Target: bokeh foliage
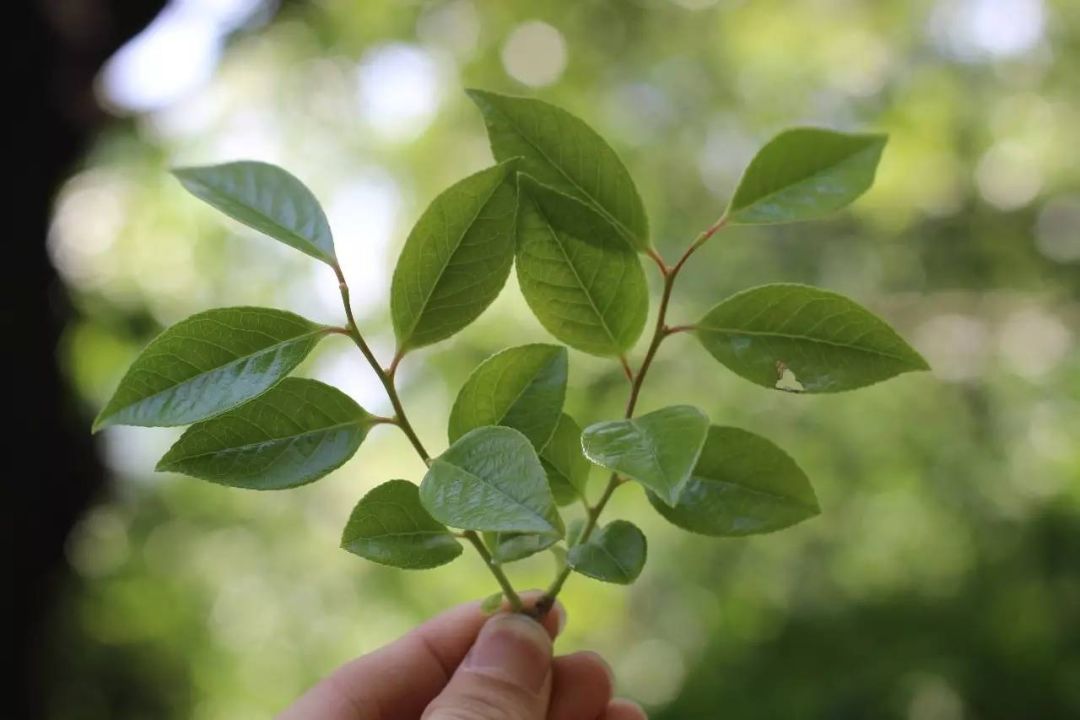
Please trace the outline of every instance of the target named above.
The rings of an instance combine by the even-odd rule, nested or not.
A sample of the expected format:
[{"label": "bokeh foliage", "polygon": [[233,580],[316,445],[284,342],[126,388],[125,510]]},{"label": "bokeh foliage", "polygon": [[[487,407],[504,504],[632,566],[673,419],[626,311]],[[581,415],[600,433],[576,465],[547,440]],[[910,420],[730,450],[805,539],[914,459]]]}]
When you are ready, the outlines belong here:
[{"label": "bokeh foliage", "polygon": [[[721,370],[687,335],[666,343],[642,398],[642,413],[676,401],[698,404],[718,423],[744,427],[782,444],[814,480],[823,515],[779,535],[707,542],[670,527],[635,489],[617,494],[611,516],[633,516],[650,538],[650,562],[630,590],[571,580],[564,596],[572,617],[562,648],[596,648],[612,658],[622,689],[667,718],[1066,718],[1080,713],[1080,266],[1080,6],[1070,0],[921,0],[589,1],[368,3],[324,0],[289,6],[268,24],[236,33],[209,84],[165,107],[115,122],[58,195],[50,249],[81,311],[67,334],[63,359],[85,401],[88,424],[135,353],[162,327],[210,306],[257,305],[288,308],[319,321],[340,322],[332,271],[229,223],[187,197],[167,168],[250,157],[289,166],[324,201],[365,332],[385,360],[394,346],[388,303],[390,270],[408,229],[436,192],[490,162],[481,117],[461,91],[467,85],[542,96],[586,118],[617,147],[642,193],[657,249],[670,258],[721,212],[751,152],[781,127],[804,123],[891,134],[875,188],[850,211],[811,225],[732,229],[710,242],[683,276],[673,304],[672,322],[691,321],[721,298],[756,283],[803,282],[841,291],[889,319],[936,369],[850,394],[811,397],[769,392]],[[376,428],[355,460],[316,485],[285,494],[234,491],[149,470],[175,432],[117,427],[104,432],[102,446],[116,481],[69,543],[76,576],[57,615],[48,658],[56,717],[219,719],[269,716],[334,665],[386,641],[446,605],[492,592],[490,577],[473,557],[419,576],[377,567],[336,548],[349,509],[364,492],[390,477],[422,478],[423,468],[393,429]],[[546,339],[517,292],[505,292],[475,325],[448,344],[417,352],[403,369],[405,399],[424,439],[438,448],[454,394],[478,361],[503,347]],[[584,423],[620,416],[625,382],[613,362],[571,353],[568,411]],[[302,365],[300,374],[335,382],[373,412],[388,410],[376,382],[342,338],[330,338]],[[567,64],[552,83],[535,90],[520,82],[553,73],[550,31],[536,33],[538,20],[561,34]],[[550,576],[549,559],[539,556],[511,569],[517,585],[541,584]],[[1034,11],[1040,21],[1026,37],[1016,30]]]}]

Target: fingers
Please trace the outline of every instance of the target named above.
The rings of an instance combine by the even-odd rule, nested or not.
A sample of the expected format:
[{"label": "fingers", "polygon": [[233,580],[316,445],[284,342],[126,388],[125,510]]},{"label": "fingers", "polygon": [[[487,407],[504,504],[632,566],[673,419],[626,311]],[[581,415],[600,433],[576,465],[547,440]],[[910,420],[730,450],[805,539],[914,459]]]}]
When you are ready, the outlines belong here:
[{"label": "fingers", "polygon": [[493,617],[482,628],[472,648],[445,688],[428,707],[422,716],[422,720],[545,720],[552,683],[552,642],[549,632],[536,621],[519,614],[501,614]]},{"label": "fingers", "polygon": [[637,704],[627,700],[617,699],[611,702],[608,706],[605,713],[596,720],[647,720],[647,716],[643,710]]},{"label": "fingers", "polygon": [[[292,706],[279,716],[279,720],[415,720],[444,687],[473,644],[489,616],[482,612],[478,601],[453,608],[428,621],[391,644],[347,663],[312,688]],[[559,603],[543,618],[543,628],[553,638],[565,621],[565,610]],[[536,603],[542,593],[535,592],[522,595],[526,604]]]},{"label": "fingers", "polygon": [[555,658],[553,665],[553,681],[552,694],[547,720],[595,720],[603,715],[612,696],[612,675],[607,665],[597,654],[590,652],[581,652]]}]

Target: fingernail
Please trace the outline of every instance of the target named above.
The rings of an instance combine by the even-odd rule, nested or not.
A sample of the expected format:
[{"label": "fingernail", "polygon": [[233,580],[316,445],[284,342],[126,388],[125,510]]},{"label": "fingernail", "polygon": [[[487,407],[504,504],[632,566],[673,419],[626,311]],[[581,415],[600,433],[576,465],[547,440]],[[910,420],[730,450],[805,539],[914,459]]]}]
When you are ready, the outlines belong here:
[{"label": "fingernail", "polygon": [[465,662],[465,666],[469,671],[492,676],[536,694],[542,689],[550,668],[552,647],[548,634],[540,624],[520,614],[510,613],[495,616],[485,624]]}]

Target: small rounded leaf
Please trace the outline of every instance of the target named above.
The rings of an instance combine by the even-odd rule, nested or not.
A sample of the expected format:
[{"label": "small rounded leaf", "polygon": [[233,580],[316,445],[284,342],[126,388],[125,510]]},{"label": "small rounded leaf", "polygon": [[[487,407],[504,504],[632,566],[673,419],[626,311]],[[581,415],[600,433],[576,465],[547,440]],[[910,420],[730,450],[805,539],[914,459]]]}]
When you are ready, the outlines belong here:
[{"label": "small rounded leaf", "polygon": [[561,533],[528,533],[498,532],[496,533],[484,533],[484,540],[494,560],[499,563],[510,563],[530,556],[549,548],[561,539]]},{"label": "small rounded leaf", "polygon": [[554,345],[534,344],[506,349],[488,358],[475,369],[463,386],[452,408],[449,420],[449,439],[451,444],[471,429],[492,425],[510,427],[521,431],[539,451],[548,441],[558,424],[566,389],[568,360],[566,348]]},{"label": "small rounded leaf", "polygon": [[641,530],[631,523],[623,520],[615,520],[597,531],[585,542],[572,546],[568,552],[567,563],[574,571],[601,581],[619,584],[630,584],[638,577],[646,561],[647,549],[647,541]]},{"label": "small rounded leaf", "polygon": [[467,90],[468,95],[483,113],[494,157],[500,161],[520,156],[522,171],[542,182],[589,205],[614,227],[620,238],[642,252],[650,247],[647,218],[642,202],[629,173],[612,148],[581,119],[562,109],[537,99],[507,96],[479,90]]},{"label": "small rounded leaf", "polygon": [[694,406],[682,405],[668,407],[631,419],[596,423],[586,428],[582,435],[582,445],[585,455],[594,463],[640,483],[657,494],[669,504],[674,505],[689,479],[705,441],[709,422],[705,414]]},{"label": "small rounded leaf", "polygon": [[435,519],[451,527],[490,532],[504,531],[530,533],[551,533],[560,531],[552,516],[557,517],[545,474],[535,450],[527,438],[518,431],[504,427],[484,427],[470,431],[432,462],[420,488],[420,501]]},{"label": "small rounded leaf", "polygon": [[266,393],[226,413],[190,426],[159,462],[156,470],[177,472],[224,485],[260,490],[286,489],[313,482],[345,463],[356,451],[374,423],[373,417],[340,390],[317,381],[297,378],[286,378]]},{"label": "small rounded leaf", "polygon": [[820,513],[818,502],[806,475],[786,453],[767,439],[738,428],[711,426],[705,446],[691,478],[673,508],[649,492],[649,500],[658,512],[673,524],[692,532],[714,536],[739,536],[770,532],[788,527]]},{"label": "small rounded leaf", "polygon": [[461,554],[462,546],[447,528],[432,518],[419,501],[418,487],[409,481],[399,479],[386,482],[367,493],[355,507],[343,532],[341,546],[348,551],[377,563],[405,569],[429,569],[448,563]]},{"label": "small rounded leaf", "polygon": [[184,425],[216,415],[266,391],[291,372],[330,330],[286,311],[252,307],[219,308],[197,314],[165,330],[144,349],[128,369],[115,392],[95,421],[94,430],[111,425],[166,426]]},{"label": "small rounded leaf", "polygon": [[648,310],[648,288],[639,257],[614,231],[604,219],[588,206],[571,197],[544,186],[522,174],[516,257],[517,274],[521,291],[534,315],[554,337],[576,349],[598,356],[618,356],[634,345],[643,330]]},{"label": "small rounded leaf", "polygon": [[761,386],[796,393],[822,393],[846,391],[870,385],[902,373],[929,369],[925,360],[882,320],[846,297],[831,292],[796,284],[774,284],[753,288],[737,294],[715,306],[696,324],[695,335],[713,356],[735,373]]},{"label": "small rounded leaf", "polygon": [[391,314],[399,351],[426,346],[452,336],[472,322],[495,300],[509,275],[513,260],[517,194],[513,171],[516,163],[511,160],[463,179],[436,197],[421,217],[406,240],[393,275],[391,289]]},{"label": "small rounded leaf", "polygon": [[172,172],[188,191],[234,219],[300,251],[334,266],[337,262],[330,228],[325,214],[314,195],[300,180],[281,168],[267,163],[252,161],[241,161],[212,166],[179,168]]},{"label": "small rounded leaf", "polygon": [[872,185],[879,159],[888,138],[882,134],[848,134],[817,128],[797,128],[782,132],[765,145],[752,160],[740,181],[726,213],[729,222],[736,224],[760,224],[792,222],[820,217],[851,203]]}]

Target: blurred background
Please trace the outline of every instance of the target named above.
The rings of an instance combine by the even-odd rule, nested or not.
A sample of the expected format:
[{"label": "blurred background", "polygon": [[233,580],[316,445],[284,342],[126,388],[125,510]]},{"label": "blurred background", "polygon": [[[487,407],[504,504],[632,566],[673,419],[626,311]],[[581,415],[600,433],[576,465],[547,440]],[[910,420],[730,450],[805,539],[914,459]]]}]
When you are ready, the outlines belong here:
[{"label": "blurred background", "polygon": [[[25,246],[42,261],[13,280],[34,286],[43,321],[35,323],[36,427],[55,435],[33,482],[6,509],[20,588],[12,638],[22,666],[15,717],[228,720],[269,717],[333,667],[400,634],[445,606],[492,593],[492,579],[472,553],[427,574],[381,568],[337,549],[351,504],[391,476],[420,480],[424,469],[392,428],[376,429],[351,463],[313,486],[278,494],[232,490],[151,471],[177,431],[113,427],[91,440],[90,421],[136,353],[157,331],[193,313],[219,305],[269,305],[340,324],[338,293],[330,269],[219,216],[184,192],[166,171],[172,166],[251,158],[282,164],[305,181],[325,204],[363,329],[385,362],[393,350],[387,291],[397,250],[421,210],[446,185],[491,163],[482,121],[461,90],[468,85],[551,100],[585,118],[619,150],[644,196],[657,246],[669,260],[720,214],[748,158],[777,130],[797,123],[891,133],[875,188],[848,211],[814,224],[726,230],[695,257],[676,292],[671,322],[685,322],[732,292],[763,282],[801,281],[845,293],[889,320],[935,367],[851,394],[807,397],[771,392],[732,376],[684,334],[666,343],[643,395],[641,411],[680,401],[700,405],[716,423],[742,426],[780,443],[812,477],[824,514],[782,533],[737,540],[696,538],[664,523],[635,488],[618,493],[609,515],[634,518],[650,537],[650,557],[640,581],[628,589],[572,578],[563,597],[572,617],[560,649],[596,649],[613,661],[620,689],[663,720],[802,718],[989,720],[1080,717],[1080,82],[1080,4],[1072,0],[485,0],[268,2],[264,0],[54,0],[28,4],[35,39],[29,66],[42,153],[32,172],[41,218]],[[478,360],[505,346],[546,339],[512,283],[480,320],[452,340],[410,356],[402,370],[405,402],[428,446],[445,447],[445,419],[457,389]],[[583,424],[620,415],[626,390],[617,365],[572,352],[569,409]],[[337,384],[373,412],[389,412],[378,383],[345,338],[324,342],[300,373]],[[510,568],[519,587],[546,585],[553,565],[545,553]]]}]

